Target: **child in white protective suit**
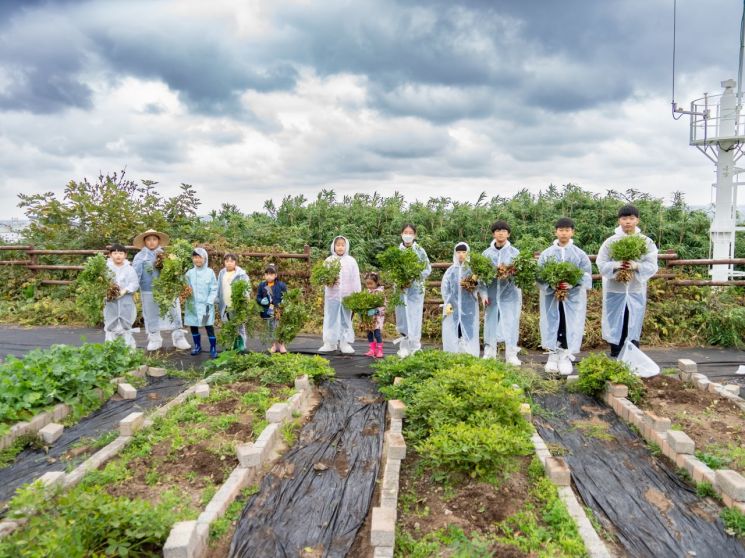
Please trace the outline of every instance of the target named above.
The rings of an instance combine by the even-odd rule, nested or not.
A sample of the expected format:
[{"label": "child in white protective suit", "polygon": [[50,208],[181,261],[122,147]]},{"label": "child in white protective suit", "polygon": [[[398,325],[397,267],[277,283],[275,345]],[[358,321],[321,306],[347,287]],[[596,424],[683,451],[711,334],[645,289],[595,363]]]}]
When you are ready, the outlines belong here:
[{"label": "child in white protective suit", "polygon": [[466,243],[460,242],[455,247],[453,258],[453,264],[446,270],[441,283],[441,292],[443,300],[442,340],[444,351],[454,353],[466,353],[478,357],[480,352],[479,341],[479,303],[476,291],[470,292],[461,286],[461,281],[467,278],[471,273],[468,264],[470,249]]},{"label": "child in white protective suit", "polygon": [[411,249],[426,266],[420,276],[419,280],[413,282],[411,286],[401,291],[402,303],[395,307],[396,328],[401,337],[393,343],[399,343],[398,357],[404,358],[420,350],[424,301],[424,284],[432,270],[429,259],[425,251],[416,241],[417,230],[413,224],[407,223],[401,228],[401,236],[402,242],[399,246],[400,250]]},{"label": "child in white protective suit", "polygon": [[336,236],[331,245],[331,255],[326,259],[326,263],[337,260],[342,264],[338,280],[332,287],[325,286],[324,294],[323,345],[319,348],[318,352],[332,352],[338,348],[342,353],[349,354],[355,353],[351,345],[354,341],[354,331],[351,312],[342,303],[343,298],[353,293],[361,292],[361,283],[359,269],[357,262],[349,253],[349,241],[344,236]]},{"label": "child in white protective suit", "polygon": [[[646,308],[647,292],[647,281],[658,272],[658,249],[653,241],[639,232],[639,210],[633,204],[621,207],[618,214],[619,227],[615,228],[615,234],[606,240],[600,248],[596,261],[597,266],[602,276],[603,289],[602,336],[609,343],[612,357],[618,357],[627,338],[638,347]],[[616,241],[628,235],[640,235],[646,242],[647,252],[639,261],[612,261],[610,255],[610,246]],[[621,269],[633,271],[633,276],[628,283],[616,281],[616,272]]]},{"label": "child in white protective suit", "polygon": [[158,351],[162,346],[163,342],[160,331],[172,330],[172,342],[175,348],[182,350],[189,350],[191,346],[186,339],[182,322],[180,301],[176,298],[170,310],[163,319],[160,315],[160,309],[153,296],[153,281],[161,274],[156,264],[157,255],[163,252],[163,247],[168,246],[169,238],[166,234],[151,229],[139,235],[133,241],[134,247],[141,249],[134,257],[132,264],[138,276],[141,292],[141,298],[143,318],[148,339],[147,351]]},{"label": "child in white protective suit", "polygon": [[110,253],[107,263],[107,267],[119,289],[118,298],[106,301],[103,312],[105,336],[105,341],[113,341],[119,337],[123,337],[128,347],[137,348],[132,332],[132,326],[137,316],[137,311],[134,294],[139,288],[139,282],[137,274],[126,257],[126,250],[123,245],[116,243],[111,246]]},{"label": "child in white protective suit", "polygon": [[[521,362],[518,358],[519,349],[518,345],[520,317],[522,302],[522,292],[515,284],[512,278],[494,279],[485,287],[480,288],[480,293],[485,304],[484,331],[484,358],[497,358],[497,344],[501,342],[505,343],[505,359],[507,363],[516,366],[520,366]],[[510,266],[515,258],[519,255],[519,251],[509,243],[511,231],[510,225],[505,220],[498,220],[491,225],[493,240],[490,245],[483,253],[497,267],[501,265]]]},{"label": "child in white protective suit", "polygon": [[538,263],[539,267],[552,260],[559,262],[570,262],[584,271],[581,282],[574,286],[564,282],[558,284],[557,289],[567,291],[565,300],[558,300],[555,295],[556,290],[547,284],[539,281],[540,322],[541,342],[543,348],[549,351],[548,360],[544,370],[551,373],[559,372],[562,376],[572,374],[574,357],[580,350],[584,333],[587,301],[587,290],[592,289],[592,269],[590,260],[586,253],[574,244],[573,239],[575,228],[573,220],[568,218],[559,218],[554,226],[556,239],[552,245],[541,253]]}]

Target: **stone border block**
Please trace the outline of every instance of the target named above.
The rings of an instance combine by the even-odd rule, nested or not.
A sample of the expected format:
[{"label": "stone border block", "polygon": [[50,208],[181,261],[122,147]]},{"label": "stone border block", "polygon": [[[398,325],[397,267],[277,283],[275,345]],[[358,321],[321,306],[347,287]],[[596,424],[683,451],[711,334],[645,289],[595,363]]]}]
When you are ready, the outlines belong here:
[{"label": "stone border block", "polygon": [[42,439],[44,443],[50,445],[56,442],[62,435],[64,431],[64,426],[61,424],[52,422],[48,424],[44,427],[38,431],[38,436]]},{"label": "stone border block", "polygon": [[132,412],[119,422],[120,436],[130,437],[143,427],[145,419],[143,412]]}]

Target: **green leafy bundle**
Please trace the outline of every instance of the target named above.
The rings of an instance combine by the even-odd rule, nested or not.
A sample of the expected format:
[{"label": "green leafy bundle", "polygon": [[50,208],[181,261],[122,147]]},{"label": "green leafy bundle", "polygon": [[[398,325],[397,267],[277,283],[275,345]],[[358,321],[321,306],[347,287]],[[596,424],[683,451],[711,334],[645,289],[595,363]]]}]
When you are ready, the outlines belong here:
[{"label": "green leafy bundle", "polygon": [[538,274],[538,278],[555,290],[554,295],[558,300],[564,300],[568,295],[568,291],[558,289],[558,285],[564,281],[573,287],[580,283],[584,274],[583,270],[571,262],[561,261],[552,258],[539,267]]},{"label": "green leafy bundle", "polygon": [[312,267],[310,280],[312,285],[318,287],[331,287],[338,282],[341,269],[341,261],[335,258],[329,261],[319,261]]},{"label": "green leafy bundle", "polygon": [[159,276],[153,282],[153,296],[160,309],[161,316],[165,316],[169,312],[177,298],[186,299],[191,293],[185,278],[185,273],[193,266],[191,257],[194,248],[187,240],[177,240],[165,248],[165,255],[162,260],[163,264]]},{"label": "green leafy bundle", "polygon": [[470,270],[470,275],[465,279],[461,281],[461,286],[470,292],[476,289],[479,283],[484,284],[489,284],[495,276],[496,269],[491,259],[479,253],[470,253],[468,261],[468,266]]},{"label": "green leafy bundle", "polygon": [[378,255],[377,259],[386,281],[392,284],[400,290],[408,288],[416,281],[420,279],[422,273],[426,267],[426,263],[420,260],[417,254],[413,249],[409,248],[402,249],[396,246],[391,246]]},{"label": "green leafy bundle", "polygon": [[513,274],[513,281],[517,287],[521,289],[524,293],[535,290],[538,270],[538,266],[537,261],[532,251],[521,251],[512,262]]},{"label": "green leafy bundle", "polygon": [[287,290],[282,299],[282,304],[275,307],[275,317],[279,320],[276,328],[274,334],[276,341],[286,344],[291,342],[301,330],[310,317],[310,310],[308,306],[303,303],[303,298],[302,291],[298,288]]},{"label": "green leafy bundle", "polygon": [[[610,256],[612,260],[626,262],[640,260],[647,252],[646,241],[638,234],[626,236],[612,243],[609,247]],[[621,268],[616,272],[615,279],[620,282],[627,283],[631,281],[633,277],[633,270]]]},{"label": "green leafy bundle", "polygon": [[218,336],[219,343],[224,347],[228,349],[240,347],[240,329],[243,324],[246,328],[249,337],[256,328],[257,324],[261,321],[259,314],[261,309],[251,295],[251,287],[248,281],[242,279],[233,282],[231,285],[231,295],[230,320],[223,321]]},{"label": "green leafy bundle", "polygon": [[635,234],[633,235],[628,235],[612,243],[609,247],[610,256],[613,261],[633,261],[640,260],[647,252],[647,247],[645,239],[639,235]]},{"label": "green leafy bundle", "polygon": [[579,379],[572,385],[572,389],[594,396],[600,394],[605,388],[607,382],[627,385],[629,392],[628,399],[635,403],[639,403],[644,395],[644,385],[641,379],[632,373],[625,363],[611,358],[604,353],[593,353],[583,359],[578,365]]},{"label": "green leafy bundle", "polygon": [[28,353],[21,359],[9,355],[0,366],[0,422],[26,420],[41,409],[61,403],[73,405],[88,403],[99,398],[92,393],[93,388],[108,388],[111,379],[135,368],[143,362],[143,352],[126,347],[122,339],[102,344],[85,344],[79,347],[64,345],[54,345],[47,349],[37,349]]},{"label": "green leafy bundle", "polygon": [[379,308],[385,305],[385,296],[381,293],[371,293],[364,290],[359,292],[351,294],[343,298],[342,302],[344,306],[356,315],[360,317],[361,322],[365,326],[371,325],[374,320],[374,316],[368,316],[368,310]]},{"label": "green leafy bundle", "polygon": [[112,272],[108,268],[106,259],[101,253],[87,259],[84,268],[77,277],[75,284],[76,302],[88,325],[95,326],[101,323],[104,304],[115,284]]}]

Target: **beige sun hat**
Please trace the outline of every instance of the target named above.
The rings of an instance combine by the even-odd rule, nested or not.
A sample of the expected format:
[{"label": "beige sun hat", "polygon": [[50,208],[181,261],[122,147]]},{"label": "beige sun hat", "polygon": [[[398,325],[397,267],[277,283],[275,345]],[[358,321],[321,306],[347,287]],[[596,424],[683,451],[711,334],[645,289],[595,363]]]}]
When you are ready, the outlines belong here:
[{"label": "beige sun hat", "polygon": [[167,246],[171,238],[167,234],[151,229],[150,229],[136,236],[133,241],[133,245],[137,248],[140,249],[144,247],[144,239],[149,236],[157,236],[160,242],[160,246],[163,247]]}]

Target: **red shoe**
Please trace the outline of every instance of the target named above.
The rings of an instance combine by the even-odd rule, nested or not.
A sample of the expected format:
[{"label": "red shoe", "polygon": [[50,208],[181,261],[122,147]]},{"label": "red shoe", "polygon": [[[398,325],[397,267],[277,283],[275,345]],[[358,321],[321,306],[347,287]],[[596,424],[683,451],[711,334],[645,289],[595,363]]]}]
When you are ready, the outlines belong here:
[{"label": "red shoe", "polygon": [[381,341],[380,343],[376,343],[375,359],[376,358],[384,358],[383,348],[383,344]]},{"label": "red shoe", "polygon": [[375,357],[376,353],[376,343],[374,342],[370,342],[369,345],[369,351],[364,355],[370,357]]}]

